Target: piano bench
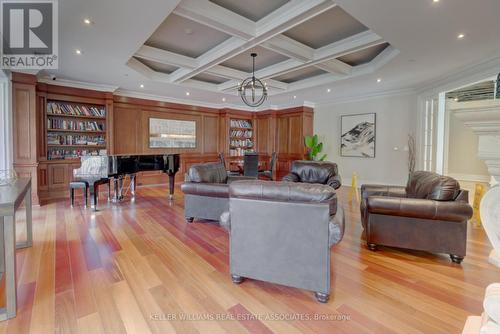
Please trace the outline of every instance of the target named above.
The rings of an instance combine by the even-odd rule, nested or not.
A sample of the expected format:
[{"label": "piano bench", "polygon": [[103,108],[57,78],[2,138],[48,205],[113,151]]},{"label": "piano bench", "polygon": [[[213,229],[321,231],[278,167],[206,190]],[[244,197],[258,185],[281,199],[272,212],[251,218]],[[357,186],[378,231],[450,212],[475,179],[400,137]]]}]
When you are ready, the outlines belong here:
[{"label": "piano bench", "polygon": [[74,190],[77,189],[83,189],[84,201],[85,208],[87,208],[87,199],[88,195],[89,183],[85,181],[72,181],[69,183],[70,191],[70,197],[71,207],[73,207],[74,203]]}]

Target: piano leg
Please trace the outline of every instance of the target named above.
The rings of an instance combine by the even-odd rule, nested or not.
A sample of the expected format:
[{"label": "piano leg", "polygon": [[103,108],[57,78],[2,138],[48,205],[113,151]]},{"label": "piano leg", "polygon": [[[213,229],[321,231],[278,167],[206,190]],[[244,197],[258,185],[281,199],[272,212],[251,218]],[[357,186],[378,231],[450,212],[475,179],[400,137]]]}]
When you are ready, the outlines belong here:
[{"label": "piano leg", "polygon": [[89,189],[90,193],[90,196],[91,208],[93,211],[97,211],[98,190],[98,187],[95,185],[90,185]]},{"label": "piano leg", "polygon": [[123,183],[123,176],[117,176],[119,177],[115,177],[113,181],[114,185],[114,195],[113,202],[117,203],[117,202],[121,201],[123,197],[122,193]]},{"label": "piano leg", "polygon": [[135,174],[131,174],[130,176],[130,180],[131,184],[130,184],[132,199],[135,200],[136,182],[136,176]]},{"label": "piano leg", "polygon": [[108,203],[111,199],[111,180],[110,179],[107,185],[108,187]]},{"label": "piano leg", "polygon": [[174,193],[175,179],[175,173],[168,173],[169,179],[169,199],[172,200],[173,198]]}]

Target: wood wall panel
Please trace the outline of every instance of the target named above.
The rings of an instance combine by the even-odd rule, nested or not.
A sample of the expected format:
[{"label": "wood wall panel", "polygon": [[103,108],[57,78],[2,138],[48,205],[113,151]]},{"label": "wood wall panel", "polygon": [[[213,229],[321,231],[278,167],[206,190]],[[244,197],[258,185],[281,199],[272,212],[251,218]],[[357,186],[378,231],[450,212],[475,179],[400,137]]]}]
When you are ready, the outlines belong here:
[{"label": "wood wall panel", "polygon": [[219,135],[220,131],[219,124],[219,119],[218,115],[212,116],[205,115],[202,119],[203,123],[203,129],[202,133],[203,143],[203,154],[218,154],[219,150]]},{"label": "wood wall panel", "polygon": [[289,122],[288,139],[288,154],[302,154],[304,150],[303,147],[303,119],[302,115],[294,115],[288,118]]},{"label": "wood wall panel", "polygon": [[113,148],[114,154],[140,154],[142,152],[138,144],[141,140],[140,135],[140,110],[135,109],[117,108],[116,107],[114,115],[113,124],[114,144]]},{"label": "wood wall panel", "polygon": [[32,146],[34,133],[32,133],[30,124],[36,120],[32,119],[34,115],[30,110],[35,108],[30,104],[34,103],[32,91],[34,88],[24,84],[17,84],[14,90],[14,99],[15,103],[13,119],[14,128],[20,131],[14,131],[14,160],[18,163],[31,163],[36,155],[34,151],[37,146]]},{"label": "wood wall panel", "polygon": [[269,116],[264,118],[256,118],[256,139],[257,149],[260,154],[265,154],[269,155],[272,154],[273,148],[273,144],[270,139],[273,135],[270,131],[270,120]]},{"label": "wood wall panel", "polygon": [[38,156],[37,149],[38,145],[37,126],[36,89],[36,77],[32,75],[17,73],[12,73],[12,96],[13,130],[13,148],[14,168],[20,177],[28,177],[32,179],[32,199],[34,204],[39,204],[38,193]]},{"label": "wood wall panel", "polygon": [[48,185],[49,191],[58,190],[62,190],[67,189],[69,180],[68,171],[68,164],[49,164],[48,167]]},{"label": "wood wall panel", "polygon": [[288,154],[288,148],[289,126],[289,122],[288,118],[284,117],[281,117],[277,119],[277,152],[281,154]]}]

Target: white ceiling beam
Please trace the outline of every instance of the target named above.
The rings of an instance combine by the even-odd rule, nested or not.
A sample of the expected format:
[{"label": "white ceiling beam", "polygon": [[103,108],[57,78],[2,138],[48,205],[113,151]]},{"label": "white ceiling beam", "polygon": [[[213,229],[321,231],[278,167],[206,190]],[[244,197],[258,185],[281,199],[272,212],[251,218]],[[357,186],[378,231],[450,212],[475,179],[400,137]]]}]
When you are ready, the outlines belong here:
[{"label": "white ceiling beam", "polygon": [[216,65],[206,70],[205,72],[210,74],[222,77],[241,81],[250,75],[248,73],[220,65]]},{"label": "white ceiling beam", "polygon": [[313,59],[314,53],[314,49],[307,46],[293,39],[281,34],[274,37],[262,43],[262,46],[273,51],[281,54],[293,59],[305,62]]},{"label": "white ceiling beam", "polygon": [[337,6],[332,0],[310,0],[306,1],[302,0],[292,0],[287,3],[272,13],[266,16],[257,22],[256,29],[256,36],[265,36],[268,34],[276,35],[274,31],[279,30],[281,33],[297,25],[310,19],[310,18],[320,14],[327,10]]},{"label": "white ceiling beam", "polygon": [[151,61],[174,66],[178,67],[189,68],[195,69],[198,66],[196,59],[154,47],[144,45],[133,55],[136,57]]},{"label": "white ceiling beam", "polygon": [[367,31],[330,44],[315,51],[313,59],[307,62],[302,62],[292,59],[287,60],[264,68],[256,72],[256,76],[262,79],[267,79],[307,67],[323,63],[349,53],[364,49],[384,42],[381,37],[371,31]]},{"label": "white ceiling beam", "polygon": [[[274,88],[279,90],[281,91],[285,91],[288,89],[288,85],[289,84],[278,81],[270,79],[266,80],[265,81],[266,85],[268,89]],[[236,90],[241,80],[231,80],[226,82],[225,82],[218,85],[218,89],[221,91]]]},{"label": "white ceiling beam", "polygon": [[326,60],[331,58],[334,54],[336,58],[344,55],[350,53],[373,46],[381,44],[386,42],[382,38],[370,30],[365,31],[344,39],[340,41],[329,44],[314,51],[314,60]]},{"label": "white ceiling beam", "polygon": [[[303,89],[311,88],[313,87],[331,83],[348,78],[352,78],[368,74],[374,73],[390,61],[399,54],[400,51],[391,46],[389,46],[370,62],[362,65],[352,67],[350,75],[346,76],[336,75],[329,73],[302,80],[289,84],[286,92],[290,92]],[[277,91],[275,95],[281,94],[282,92]]]},{"label": "white ceiling beam", "polygon": [[189,80],[185,80],[182,84],[182,86],[193,88],[215,92],[220,93],[220,91],[218,88],[217,84],[210,83],[208,82],[191,79],[187,79]]},{"label": "white ceiling beam", "polygon": [[[313,0],[305,1],[293,0],[288,3],[259,21],[256,35],[248,40],[243,40],[237,37],[232,37],[213,49],[198,57],[199,66],[195,69],[191,71],[180,69],[171,74],[171,78],[172,82],[180,82],[198,74],[213,66],[221,63],[244,51],[256,46],[269,39],[317,15],[331,8],[335,7],[335,3],[330,0]],[[208,16],[207,20],[211,18],[212,13],[208,13],[195,9],[200,3],[194,0],[189,0],[182,4],[183,8],[189,7],[192,11],[197,13],[195,19],[201,21],[201,15]],[[241,25],[237,24],[232,28],[237,28],[241,29]],[[202,4],[208,0],[201,0]],[[189,18],[188,15],[184,16]]]},{"label": "white ceiling beam", "polygon": [[338,75],[348,75],[350,74],[352,70],[352,66],[341,61],[337,59],[331,59],[321,63],[317,64],[314,66],[325,71]]},{"label": "white ceiling beam", "polygon": [[204,25],[209,26],[230,35],[244,39],[249,39],[255,36],[256,26],[255,22],[248,19],[207,0],[184,0],[178,5],[174,11],[174,14],[178,15],[197,22]]}]

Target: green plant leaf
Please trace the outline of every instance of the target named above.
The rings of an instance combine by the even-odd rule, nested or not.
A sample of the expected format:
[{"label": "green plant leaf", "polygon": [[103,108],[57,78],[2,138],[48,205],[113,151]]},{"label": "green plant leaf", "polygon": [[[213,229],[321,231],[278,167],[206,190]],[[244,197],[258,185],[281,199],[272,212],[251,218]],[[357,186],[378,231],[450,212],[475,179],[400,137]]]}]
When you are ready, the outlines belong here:
[{"label": "green plant leaf", "polygon": [[327,155],[328,154],[324,154],[319,160],[320,161],[324,161],[326,159]]},{"label": "green plant leaf", "polygon": [[316,146],[312,148],[311,153],[313,157],[316,157],[318,153],[318,147]]},{"label": "green plant leaf", "polygon": [[308,148],[312,148],[313,146],[313,137],[311,136],[305,136],[304,139],[305,146]]},{"label": "green plant leaf", "polygon": [[318,145],[318,137],[319,136],[315,135],[312,137],[313,145],[314,146]]},{"label": "green plant leaf", "polygon": [[322,152],[323,147],[323,143],[322,142],[318,144],[317,147],[317,151],[318,153]]}]

